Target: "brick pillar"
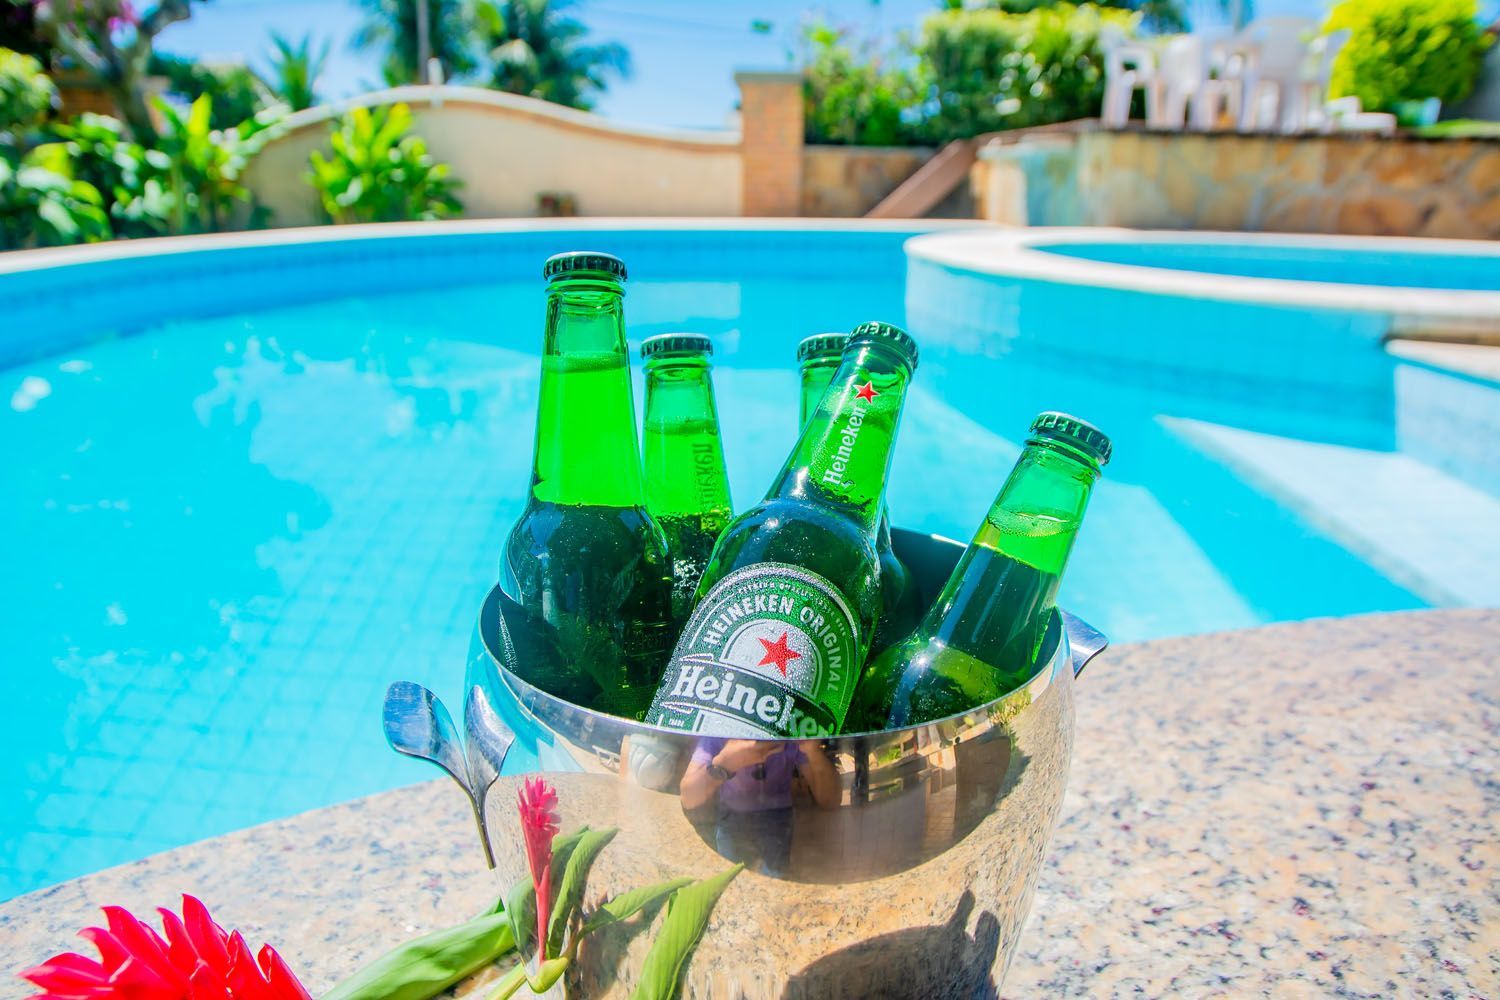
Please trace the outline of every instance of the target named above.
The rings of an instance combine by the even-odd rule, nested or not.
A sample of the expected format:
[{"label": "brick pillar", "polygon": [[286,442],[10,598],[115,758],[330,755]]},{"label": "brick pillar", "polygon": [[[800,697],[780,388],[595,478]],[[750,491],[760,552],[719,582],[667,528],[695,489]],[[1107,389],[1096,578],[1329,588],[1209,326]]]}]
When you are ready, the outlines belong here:
[{"label": "brick pillar", "polygon": [[741,93],[742,214],[746,216],[797,216],[801,214],[803,171],[804,115],[801,74],[794,72],[740,72],[734,77]]}]

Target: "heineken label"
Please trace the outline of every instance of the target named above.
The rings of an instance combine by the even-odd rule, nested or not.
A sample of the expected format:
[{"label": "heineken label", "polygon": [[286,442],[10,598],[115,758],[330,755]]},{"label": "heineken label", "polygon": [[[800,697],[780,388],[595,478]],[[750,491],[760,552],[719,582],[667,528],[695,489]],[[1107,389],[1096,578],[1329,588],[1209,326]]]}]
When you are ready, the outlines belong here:
[{"label": "heineken label", "polygon": [[648,716],[648,721],[673,729],[719,736],[814,738],[834,734],[841,725],[851,698],[858,670],[858,622],[842,595],[827,579],[798,567],[780,563],[761,563],[732,572],[716,584],[695,609],[682,634]]}]

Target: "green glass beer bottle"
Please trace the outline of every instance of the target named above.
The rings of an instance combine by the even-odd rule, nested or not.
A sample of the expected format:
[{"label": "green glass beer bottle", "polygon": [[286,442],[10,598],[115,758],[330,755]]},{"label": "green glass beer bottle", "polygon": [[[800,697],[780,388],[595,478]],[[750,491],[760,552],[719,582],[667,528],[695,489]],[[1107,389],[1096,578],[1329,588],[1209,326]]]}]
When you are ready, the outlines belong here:
[{"label": "green glass beer bottle", "polygon": [[[919,599],[908,568],[898,558],[892,548],[888,503],[883,501],[876,539],[880,568],[881,611],[871,648],[871,656],[877,655],[912,632],[920,616]],[[825,333],[808,336],[799,344],[797,352],[801,377],[801,402],[799,426],[806,426],[837,369],[847,334]]]},{"label": "green glass beer bottle", "polygon": [[523,679],[557,696],[598,710],[639,719],[650,703],[671,642],[670,563],[662,530],[647,511],[623,319],[624,264],[616,257],[593,251],[553,255],[543,267],[548,283],[539,406],[531,487],[525,508],[505,542],[501,562],[501,585],[536,624],[550,627],[559,654],[557,663],[523,664],[534,672]]},{"label": "green glass beer bottle", "polygon": [[699,586],[698,601],[682,633],[647,719],[668,728],[719,736],[789,736],[807,739],[840,731],[879,613],[879,568],[876,535],[888,466],[908,383],[918,360],[915,342],[901,329],[885,323],[866,323],[850,335],[833,379],[766,499],[731,522],[719,539]]},{"label": "green glass beer bottle", "polygon": [[936,602],[911,637],[870,661],[862,675],[851,715],[852,729],[873,730],[913,725],[967,711],[1012,691],[1031,676],[1054,609],[1058,585],[1094,485],[1112,452],[1108,438],[1094,426],[1062,413],[1046,412],[1034,419],[1026,447]]},{"label": "green glass beer bottle", "polygon": [[640,345],[646,376],[643,446],[648,507],[665,534],[673,571],[672,603],[675,620],[684,621],[690,612],[698,584],[717,539],[733,514],[711,376],[712,342],[701,334],[682,333],[653,336]]}]

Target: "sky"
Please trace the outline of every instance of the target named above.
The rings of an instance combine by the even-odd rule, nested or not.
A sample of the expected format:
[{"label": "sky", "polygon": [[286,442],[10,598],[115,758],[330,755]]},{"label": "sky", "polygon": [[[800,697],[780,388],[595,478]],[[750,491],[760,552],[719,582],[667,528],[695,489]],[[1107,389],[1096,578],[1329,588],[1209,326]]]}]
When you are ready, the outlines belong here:
[{"label": "sky", "polygon": [[[917,27],[923,16],[939,6],[935,0],[580,0],[570,10],[600,40],[622,41],[629,49],[634,69],[629,80],[614,82],[596,109],[620,122],[695,128],[722,128],[738,100],[732,77],[735,69],[775,69],[789,66],[789,47],[803,18],[819,16],[877,38]],[[380,85],[379,54],[354,52],[349,42],[364,16],[355,0],[214,0],[193,6],[192,20],[169,27],[158,39],[158,49],[180,55],[244,60],[257,69],[266,66],[270,32],[277,32],[295,41],[306,35],[333,42],[319,92],[326,98],[341,98]],[[1326,0],[1255,0],[1260,15],[1295,14],[1317,17],[1326,9]],[[1195,25],[1206,26],[1222,20],[1216,0],[1188,0]],[[750,30],[753,19],[770,20],[774,30],[767,36]]]}]

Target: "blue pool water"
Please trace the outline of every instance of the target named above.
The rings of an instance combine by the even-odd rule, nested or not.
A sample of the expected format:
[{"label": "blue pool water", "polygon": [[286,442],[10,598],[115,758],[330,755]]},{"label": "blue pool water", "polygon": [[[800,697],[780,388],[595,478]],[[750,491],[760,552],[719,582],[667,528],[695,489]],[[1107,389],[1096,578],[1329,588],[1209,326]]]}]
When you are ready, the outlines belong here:
[{"label": "blue pool water", "polygon": [[1493,255],[1362,250],[1292,244],[1192,242],[1081,242],[1035,243],[1036,250],[1098,262],[1171,269],[1232,276],[1405,288],[1500,291],[1500,258]]},{"label": "blue pool water", "polygon": [[[1188,300],[1145,303],[1107,293],[983,279],[906,262],[902,233],[599,232],[473,235],[115,262],[83,275],[0,275],[0,313],[17,320],[0,333],[0,520],[9,543],[0,597],[7,750],[0,761],[0,898],[217,833],[434,776],[436,772],[390,753],[380,736],[379,703],[391,679],[415,679],[456,702],[474,618],[529,474],[541,311],[539,263],[548,252],[584,245],[620,252],[633,272],[627,303],[631,340],[679,328],[710,333],[735,501],[744,507],[768,485],[795,432],[794,345],[803,334],[881,317],[911,324],[924,354],[899,441],[889,499],[897,524],[967,538],[1015,457],[1031,414],[1055,406],[1092,418],[1114,437],[1116,449],[1065,582],[1064,602],[1120,642],[1317,616],[1483,602],[1500,584],[1475,518],[1500,510],[1500,455],[1453,429],[1500,421],[1500,388],[1384,356],[1362,322],[1343,317],[1267,317]],[[1289,330],[1294,344],[1240,353],[1232,344]],[[41,285],[63,298],[36,304]],[[1273,360],[1300,350],[1298,366]]]}]

